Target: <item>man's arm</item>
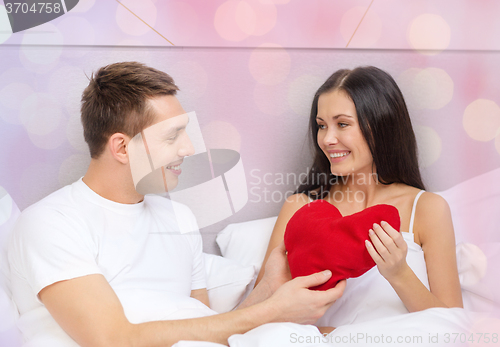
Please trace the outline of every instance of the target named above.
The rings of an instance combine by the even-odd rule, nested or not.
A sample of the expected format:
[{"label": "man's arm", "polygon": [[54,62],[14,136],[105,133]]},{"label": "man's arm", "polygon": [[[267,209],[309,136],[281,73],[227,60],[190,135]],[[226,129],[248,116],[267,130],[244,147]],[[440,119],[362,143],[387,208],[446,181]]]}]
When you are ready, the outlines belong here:
[{"label": "man's arm", "polygon": [[133,324],[126,319],[122,305],[110,285],[102,275],[89,275],[55,283],[42,289],[39,294],[40,299],[60,326],[81,346],[169,346],[180,340],[201,340],[227,344],[228,337],[234,334],[243,333],[265,323],[281,321],[290,321],[300,323],[314,323],[342,293],[342,288],[335,288],[325,292],[311,291],[306,288],[326,282],[330,276],[321,273],[305,277],[300,277],[284,284],[268,299],[258,304],[239,310],[213,316],[183,320],[161,321]]}]

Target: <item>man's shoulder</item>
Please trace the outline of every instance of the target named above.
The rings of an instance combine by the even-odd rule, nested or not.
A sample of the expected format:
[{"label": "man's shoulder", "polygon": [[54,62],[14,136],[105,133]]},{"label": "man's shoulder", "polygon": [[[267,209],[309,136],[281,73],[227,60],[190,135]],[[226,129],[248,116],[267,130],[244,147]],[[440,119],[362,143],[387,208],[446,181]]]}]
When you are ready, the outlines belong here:
[{"label": "man's shoulder", "polygon": [[64,211],[75,210],[75,204],[73,196],[74,186],[72,184],[63,187],[55,191],[22,211],[21,217],[26,216],[34,217],[37,216],[43,216],[47,214],[60,213],[64,213]]},{"label": "man's shoulder", "polygon": [[74,227],[83,224],[80,217],[81,213],[75,198],[75,190],[73,185],[67,185],[54,192],[22,211],[15,224],[13,234],[19,237],[23,236],[30,237],[43,231],[49,230],[55,225],[64,225]]},{"label": "man's shoulder", "polygon": [[20,215],[16,221],[10,239],[9,253],[13,260],[16,254],[22,254],[22,249],[29,247],[40,249],[52,243],[64,242],[67,237],[78,234],[85,226],[80,217],[79,210],[74,202],[74,191],[72,185],[61,188],[34,204],[25,209]]}]

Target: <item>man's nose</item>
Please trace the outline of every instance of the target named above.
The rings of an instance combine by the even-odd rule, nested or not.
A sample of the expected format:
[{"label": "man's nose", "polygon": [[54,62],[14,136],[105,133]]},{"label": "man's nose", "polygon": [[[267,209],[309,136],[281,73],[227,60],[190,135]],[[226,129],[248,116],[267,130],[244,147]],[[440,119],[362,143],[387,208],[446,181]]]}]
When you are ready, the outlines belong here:
[{"label": "man's nose", "polygon": [[178,155],[182,157],[193,155],[195,151],[194,147],[189,137],[186,132],[184,132],[182,140],[179,148]]}]

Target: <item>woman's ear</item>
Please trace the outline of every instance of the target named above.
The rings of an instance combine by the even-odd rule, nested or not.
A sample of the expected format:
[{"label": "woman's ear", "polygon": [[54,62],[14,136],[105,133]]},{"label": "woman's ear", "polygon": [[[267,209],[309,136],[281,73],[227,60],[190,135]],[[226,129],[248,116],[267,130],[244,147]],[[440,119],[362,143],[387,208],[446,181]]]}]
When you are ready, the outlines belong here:
[{"label": "woman's ear", "polygon": [[129,162],[128,153],[128,146],[130,139],[128,136],[122,133],[116,133],[109,137],[108,143],[108,147],[113,158],[123,164],[127,164]]}]

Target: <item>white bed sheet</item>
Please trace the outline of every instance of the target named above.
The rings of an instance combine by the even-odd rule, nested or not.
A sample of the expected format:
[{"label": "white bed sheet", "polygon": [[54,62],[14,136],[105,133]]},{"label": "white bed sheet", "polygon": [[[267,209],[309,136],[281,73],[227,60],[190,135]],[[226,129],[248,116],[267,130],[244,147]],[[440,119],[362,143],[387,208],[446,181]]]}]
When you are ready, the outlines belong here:
[{"label": "white bed sheet", "polygon": [[[230,347],[268,347],[301,346],[305,347],[322,346],[370,346],[393,345],[418,346],[462,346],[481,345],[481,341],[488,345],[495,345],[492,341],[498,341],[498,335],[500,327],[500,320],[477,313],[473,313],[457,308],[450,309],[440,308],[433,308],[426,310],[394,317],[378,319],[363,323],[341,326],[328,335],[322,335],[313,325],[302,325],[291,323],[272,323],[263,325],[244,334],[237,334],[230,337],[229,342]],[[223,346],[218,344],[190,341],[182,341],[174,346],[184,347]],[[485,337],[489,339],[487,344]]]}]

